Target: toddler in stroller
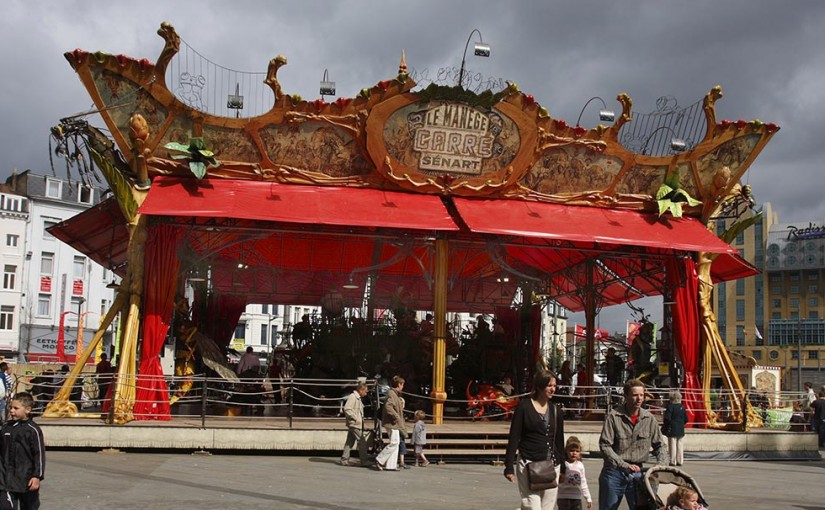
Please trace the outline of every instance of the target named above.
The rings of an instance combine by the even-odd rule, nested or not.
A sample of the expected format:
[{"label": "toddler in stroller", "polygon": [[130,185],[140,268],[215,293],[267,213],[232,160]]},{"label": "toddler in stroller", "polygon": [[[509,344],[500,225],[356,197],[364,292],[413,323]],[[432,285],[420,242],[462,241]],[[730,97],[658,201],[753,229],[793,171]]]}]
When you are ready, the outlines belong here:
[{"label": "toddler in stroller", "polygon": [[654,466],[644,471],[643,475],[637,481],[636,510],[704,510],[708,509],[708,504],[695,480],[690,475],[675,467],[661,466]]}]

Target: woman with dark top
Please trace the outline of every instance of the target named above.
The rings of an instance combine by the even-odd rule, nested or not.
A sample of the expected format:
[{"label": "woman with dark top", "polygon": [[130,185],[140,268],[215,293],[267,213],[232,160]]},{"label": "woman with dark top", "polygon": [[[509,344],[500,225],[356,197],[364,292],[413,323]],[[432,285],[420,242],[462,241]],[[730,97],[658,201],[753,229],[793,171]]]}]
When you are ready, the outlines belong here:
[{"label": "woman with dark top", "polygon": [[517,407],[513,416],[510,428],[508,444],[506,454],[504,476],[510,481],[518,481],[522,510],[551,510],[555,507],[558,488],[535,491],[530,490],[527,478],[526,465],[533,461],[552,460],[555,466],[558,480],[564,476],[565,461],[564,444],[564,428],[562,410],[551,401],[556,389],[556,376],[548,371],[539,371],[534,378],[531,398],[522,400]]},{"label": "woman with dark top", "polygon": [[682,466],[684,458],[682,442],[685,435],[685,427],[688,419],[686,410],[682,404],[682,394],[677,390],[672,390],[669,395],[669,403],[664,411],[662,429],[662,434],[668,437],[668,450],[670,454],[670,466]]}]

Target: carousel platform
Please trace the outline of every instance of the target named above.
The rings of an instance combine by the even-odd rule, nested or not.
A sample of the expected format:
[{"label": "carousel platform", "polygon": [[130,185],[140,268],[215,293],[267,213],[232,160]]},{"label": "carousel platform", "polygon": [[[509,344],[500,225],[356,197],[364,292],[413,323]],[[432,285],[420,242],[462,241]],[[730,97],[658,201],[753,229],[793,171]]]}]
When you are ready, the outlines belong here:
[{"label": "carousel platform", "polygon": [[[169,421],[134,421],[124,425],[107,425],[92,415],[88,418],[37,418],[43,430],[47,447],[54,449],[77,449],[158,450],[190,452],[201,451],[216,453],[304,454],[308,452],[338,454],[345,440],[346,430],[342,418],[296,418],[291,421],[282,417],[210,417],[205,420],[193,417],[174,417]],[[756,429],[746,433],[712,430],[690,429],[685,438],[686,457],[695,459],[742,460],[818,460],[822,458],[818,449],[816,434],[812,433]],[[431,461],[450,462],[464,461],[499,462],[504,460],[509,423],[504,421],[470,422],[463,420],[438,425],[428,424],[427,454]],[[568,420],[565,424],[566,436],[575,435],[581,440],[588,455],[599,456],[598,439],[602,422]]]}]

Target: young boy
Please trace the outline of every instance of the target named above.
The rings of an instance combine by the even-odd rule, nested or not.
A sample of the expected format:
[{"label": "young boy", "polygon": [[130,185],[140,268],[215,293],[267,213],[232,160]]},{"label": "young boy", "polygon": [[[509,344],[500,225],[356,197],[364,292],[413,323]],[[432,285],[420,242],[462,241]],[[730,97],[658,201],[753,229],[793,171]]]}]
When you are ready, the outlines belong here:
[{"label": "young boy", "polygon": [[40,482],[44,478],[45,460],[45,450],[42,431],[39,426],[29,418],[34,402],[30,392],[19,392],[11,399],[9,411],[10,421],[3,425],[0,435],[0,453],[5,474],[5,488],[15,503],[15,507],[19,506],[20,510],[36,510],[40,508],[39,495]]}]

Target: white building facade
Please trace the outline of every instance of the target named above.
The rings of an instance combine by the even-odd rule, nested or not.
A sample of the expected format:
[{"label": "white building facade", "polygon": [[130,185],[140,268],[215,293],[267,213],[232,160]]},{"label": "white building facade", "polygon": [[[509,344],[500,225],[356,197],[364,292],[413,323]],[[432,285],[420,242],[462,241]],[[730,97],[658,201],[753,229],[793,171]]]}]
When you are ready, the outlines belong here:
[{"label": "white building facade", "polygon": [[[81,337],[90,342],[102,317],[113,303],[114,291],[106,287],[113,277],[110,272],[84,255],[56,238],[48,232],[49,228],[82,212],[100,201],[103,189],[88,186],[78,181],[68,181],[51,176],[37,175],[27,172],[10,176],[5,186],[11,194],[25,198],[29,207],[22,250],[21,292],[19,296],[19,336],[16,354],[21,361],[56,361],[60,317],[64,318],[64,349],[69,361],[73,361],[78,337],[78,317],[82,317],[83,331]],[[104,345],[111,345],[111,333],[104,337]]]},{"label": "white building facade", "polygon": [[0,266],[3,270],[2,283],[0,287],[0,354],[4,357],[15,357],[19,351],[20,325],[22,296],[24,287],[23,274],[25,255],[24,248],[28,218],[28,202],[26,198],[8,193],[0,193]]}]

